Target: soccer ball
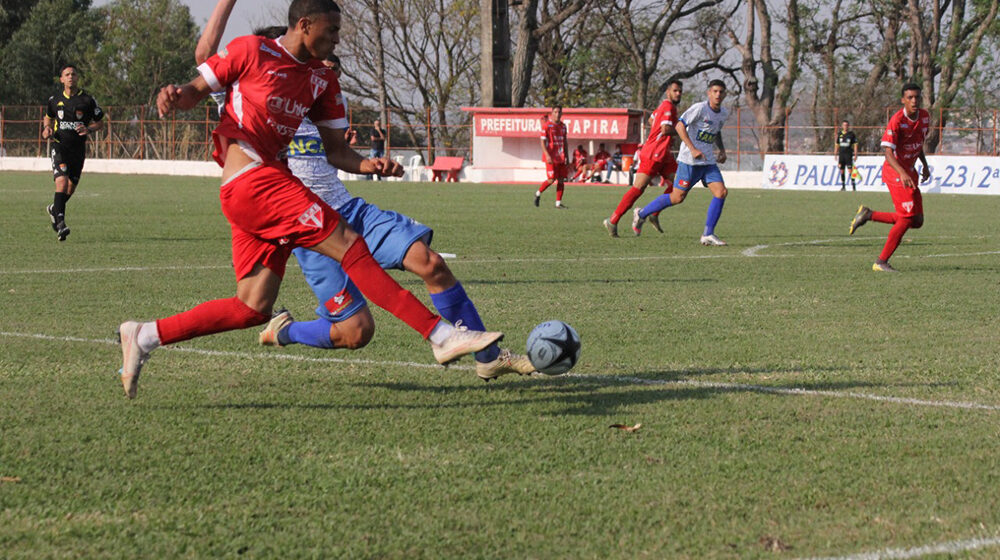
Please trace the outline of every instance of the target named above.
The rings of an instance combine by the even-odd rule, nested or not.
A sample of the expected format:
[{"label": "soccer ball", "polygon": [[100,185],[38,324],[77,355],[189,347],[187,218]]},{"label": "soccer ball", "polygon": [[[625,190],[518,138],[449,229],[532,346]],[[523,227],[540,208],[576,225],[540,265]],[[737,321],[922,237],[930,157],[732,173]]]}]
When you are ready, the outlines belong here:
[{"label": "soccer ball", "polygon": [[578,334],[570,325],[558,320],[550,320],[537,325],[530,333],[527,340],[527,355],[532,364],[539,372],[549,375],[558,375],[569,371],[577,362],[580,356],[581,344]]}]

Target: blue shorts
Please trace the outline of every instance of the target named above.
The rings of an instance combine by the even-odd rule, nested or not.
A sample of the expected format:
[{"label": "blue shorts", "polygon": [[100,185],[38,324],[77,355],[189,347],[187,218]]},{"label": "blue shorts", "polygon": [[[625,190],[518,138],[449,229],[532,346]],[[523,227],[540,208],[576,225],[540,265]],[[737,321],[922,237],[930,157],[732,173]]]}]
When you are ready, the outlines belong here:
[{"label": "blue shorts", "polygon": [[691,165],[679,162],[678,163],[674,187],[686,192],[696,183],[700,182],[706,187],[711,183],[715,182],[724,183],[722,175],[716,164],[706,165]]},{"label": "blue shorts", "polygon": [[[355,196],[337,210],[349,226],[363,237],[373,256],[383,269],[402,269],[403,260],[410,247],[420,239],[430,246],[433,230],[405,215],[392,211],[383,210]],[[366,306],[366,301],[336,260],[304,248],[296,248],[293,252],[297,259],[307,282],[318,300],[317,315],[333,322],[342,321],[354,315]]]}]

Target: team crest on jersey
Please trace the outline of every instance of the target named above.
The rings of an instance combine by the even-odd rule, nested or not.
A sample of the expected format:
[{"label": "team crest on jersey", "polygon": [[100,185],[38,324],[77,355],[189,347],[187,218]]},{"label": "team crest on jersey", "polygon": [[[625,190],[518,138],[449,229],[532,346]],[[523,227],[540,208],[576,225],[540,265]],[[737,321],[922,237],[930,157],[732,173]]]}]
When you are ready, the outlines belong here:
[{"label": "team crest on jersey", "polygon": [[911,212],[912,211],[914,206],[914,202],[910,201],[906,201],[908,202],[903,202],[902,205],[903,209],[907,212]]},{"label": "team crest on jersey", "polygon": [[63,120],[64,116],[64,112],[61,108],[57,110],[57,116],[59,120]]},{"label": "team crest on jersey", "polygon": [[346,288],[325,302],[325,307],[332,315],[336,315],[342,312],[353,303],[353,299],[349,291]]},{"label": "team crest on jersey", "polygon": [[309,227],[313,227],[318,229],[323,227],[323,212],[322,207],[317,203],[315,203],[298,218],[298,221],[305,226]]},{"label": "team crest on jersey", "polygon": [[311,80],[312,93],[314,98],[318,98],[323,91],[325,91],[329,84],[328,80],[326,80],[315,74],[311,76]]}]

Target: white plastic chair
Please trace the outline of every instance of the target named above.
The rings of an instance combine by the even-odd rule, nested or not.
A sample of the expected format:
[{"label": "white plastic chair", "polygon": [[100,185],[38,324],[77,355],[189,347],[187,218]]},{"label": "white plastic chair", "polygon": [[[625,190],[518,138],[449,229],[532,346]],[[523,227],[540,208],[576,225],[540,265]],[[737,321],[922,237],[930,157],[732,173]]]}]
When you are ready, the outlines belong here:
[{"label": "white plastic chair", "polygon": [[402,167],[404,167],[404,177],[401,178],[397,177],[391,177],[388,179],[395,181],[400,181],[405,180],[405,168],[404,166],[405,156],[401,155],[395,155],[392,159]]},{"label": "white plastic chair", "polygon": [[406,167],[406,171],[404,175],[404,180],[411,181],[423,181],[424,169],[424,165],[422,155],[417,154],[410,157],[409,163]]}]

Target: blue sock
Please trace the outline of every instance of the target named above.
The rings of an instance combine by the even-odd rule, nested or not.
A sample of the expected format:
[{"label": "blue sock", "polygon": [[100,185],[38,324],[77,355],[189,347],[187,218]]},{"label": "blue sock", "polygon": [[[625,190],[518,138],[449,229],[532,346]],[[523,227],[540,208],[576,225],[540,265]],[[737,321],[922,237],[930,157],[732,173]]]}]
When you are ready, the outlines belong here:
[{"label": "blue sock", "polygon": [[721,216],[725,200],[724,198],[719,198],[715,197],[712,200],[708,209],[706,217],[706,223],[703,235],[707,236],[714,234],[714,230]]},{"label": "blue sock", "polygon": [[660,211],[672,205],[670,194],[662,194],[655,199],[640,210],[639,217],[644,219],[652,214]]},{"label": "blue sock", "polygon": [[329,320],[321,318],[312,321],[304,322],[294,322],[287,328],[278,332],[278,340],[281,345],[296,344],[302,344],[313,347],[331,349],[335,347],[330,339],[330,329],[332,324]]},{"label": "blue sock", "polygon": [[[472,330],[485,331],[486,329],[474,305],[465,292],[460,282],[456,282],[454,286],[440,293],[430,294],[431,300],[441,316],[453,324],[461,321],[463,325]],[[495,360],[499,354],[499,348],[494,344],[475,354],[475,359],[479,362],[489,362]]]}]

